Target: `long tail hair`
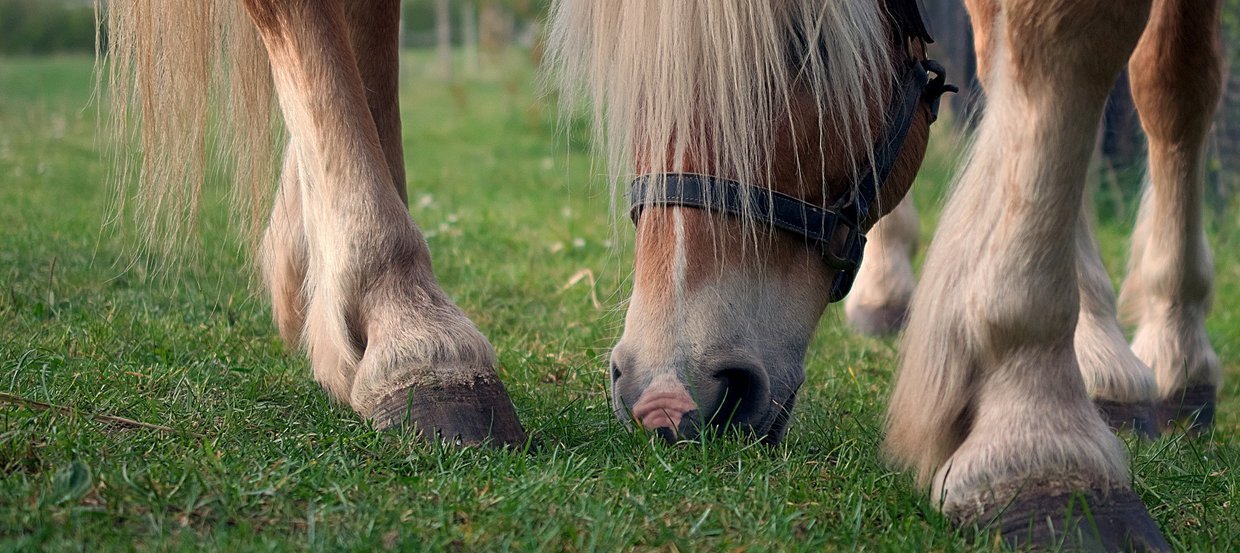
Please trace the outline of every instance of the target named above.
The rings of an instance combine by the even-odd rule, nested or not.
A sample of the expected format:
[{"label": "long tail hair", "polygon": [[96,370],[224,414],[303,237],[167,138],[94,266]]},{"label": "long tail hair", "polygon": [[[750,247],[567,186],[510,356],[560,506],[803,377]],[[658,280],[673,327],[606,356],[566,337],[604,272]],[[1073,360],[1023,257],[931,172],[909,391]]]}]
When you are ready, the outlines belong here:
[{"label": "long tail hair", "polygon": [[687,155],[710,155],[704,164],[719,174],[757,185],[770,182],[772,161],[798,152],[774,152],[778,128],[806,118],[792,114],[793,94],[809,94],[817,108],[819,144],[842,144],[845,152],[864,152],[872,159],[876,138],[868,122],[875,106],[885,106],[893,77],[890,39],[881,2],[873,0],[781,0],[777,1],[719,0],[684,0],[652,2],[641,0],[558,0],[553,7],[549,52],[565,102],[591,101],[597,143],[605,154],[613,186],[634,177],[637,164],[657,170],[684,171]]},{"label": "long tail hair", "polygon": [[206,174],[214,153],[227,181],[233,182],[232,204],[237,215],[250,218],[256,235],[274,181],[279,134],[268,58],[256,30],[238,0],[113,0],[96,4],[97,17],[106,29],[106,46],[97,46],[100,57],[96,73],[108,110],[106,121],[115,155],[113,180],[118,184],[115,218],[136,221],[145,245],[173,253],[179,237],[196,222]]}]

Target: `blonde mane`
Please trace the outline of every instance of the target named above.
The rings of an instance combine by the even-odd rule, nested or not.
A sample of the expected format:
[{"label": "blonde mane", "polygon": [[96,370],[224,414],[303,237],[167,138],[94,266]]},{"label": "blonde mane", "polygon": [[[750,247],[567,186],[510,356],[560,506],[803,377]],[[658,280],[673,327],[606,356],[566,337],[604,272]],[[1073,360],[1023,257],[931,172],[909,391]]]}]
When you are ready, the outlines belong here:
[{"label": "blonde mane", "polygon": [[[708,153],[709,159],[697,164],[711,167],[715,173],[761,187],[771,181],[772,161],[792,155],[800,172],[821,169],[800,167],[801,153],[775,151],[778,127],[812,119],[792,113],[793,94],[808,94],[817,108],[818,144],[841,144],[845,152],[864,152],[859,158],[847,160],[856,174],[860,160],[871,159],[877,138],[868,122],[874,106],[886,105],[892,82],[891,48],[885,15],[879,2],[847,0],[794,0],[763,2],[736,0],[694,0],[676,1],[610,0],[603,2],[560,0],[554,4],[549,53],[565,101],[572,106],[591,99],[596,141],[606,159],[615,201],[617,186],[637,176],[637,165],[683,173],[687,157]],[[656,186],[648,193],[656,196],[662,192]]]}]

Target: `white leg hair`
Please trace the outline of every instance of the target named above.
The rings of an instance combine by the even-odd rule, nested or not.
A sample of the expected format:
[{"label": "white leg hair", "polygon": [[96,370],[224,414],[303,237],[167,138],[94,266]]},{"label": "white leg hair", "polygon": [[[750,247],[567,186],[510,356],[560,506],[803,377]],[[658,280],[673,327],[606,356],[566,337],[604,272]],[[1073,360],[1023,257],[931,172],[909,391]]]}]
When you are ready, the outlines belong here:
[{"label": "white leg hair", "polygon": [[878,336],[896,333],[903,328],[916,281],[912,265],[912,258],[915,254],[919,243],[919,219],[911,194],[906,196],[896,207],[879,221],[869,233],[869,240],[865,248],[864,260],[853,288],[845,301],[845,310],[849,323],[861,333]]},{"label": "white leg hair", "polygon": [[[494,371],[495,358],[487,341],[445,294],[434,278],[426,245],[406,210],[398,92],[400,0],[242,0],[223,2],[110,2],[100,6],[109,29],[107,74],[119,144],[139,136],[143,149],[139,197],[149,235],[174,237],[194,217],[206,158],[208,122],[222,121],[221,151],[236,165],[237,200],[261,201],[266,189],[263,168],[269,168],[272,83],[290,136],[280,190],[261,244],[262,265],[281,335],[288,344],[305,343],[316,378],[333,397],[384,427],[396,424],[473,442],[490,437],[510,443],[525,439],[511,404]],[[214,107],[228,108],[226,113],[211,115]],[[120,163],[125,176],[131,164]]]},{"label": "white leg hair", "polygon": [[1207,336],[1204,323],[1212,300],[1213,263],[1202,225],[1200,203],[1202,180],[1198,162],[1168,163],[1165,153],[1154,154],[1155,145],[1151,141],[1151,170],[1161,174],[1151,177],[1165,184],[1146,190],[1133,239],[1129,274],[1123,286],[1122,295],[1125,316],[1138,324],[1132,348],[1156,371],[1159,396],[1166,398],[1194,384],[1218,385],[1221,378],[1220,364]]},{"label": "white leg hair", "polygon": [[[1149,179],[1133,238],[1129,272],[1121,293],[1123,311],[1137,326],[1132,346],[1137,355],[1154,369],[1164,412],[1158,422],[1187,417],[1204,426],[1211,422],[1214,397],[1221,380],[1221,366],[1206,334],[1205,319],[1212,301],[1213,265],[1202,219],[1204,189],[1203,164],[1206,136],[1221,93],[1222,58],[1218,40],[1220,9],[1218,1],[1159,0],[1153,17],[1129,64],[1134,98],[1149,141]],[[1209,408],[1200,417],[1186,412],[1199,408]]]},{"label": "white leg hair", "polygon": [[[1201,175],[1198,160],[1169,160],[1168,145],[1150,141],[1151,179],[1162,184],[1149,187],[1143,199],[1133,239],[1129,273],[1121,294],[1125,317],[1137,324],[1132,345],[1133,352],[1155,370],[1158,396],[1165,404],[1179,404],[1181,395],[1196,389],[1207,389],[1211,401],[1221,381],[1221,365],[1206,333],[1205,320],[1212,302],[1213,263],[1201,222]],[[1160,425],[1179,415],[1169,412],[1161,416]]]},{"label": "white leg hair", "polygon": [[[508,443],[524,439],[513,409],[494,372],[495,358],[489,343],[440,288],[432,272],[429,250],[401,199],[402,186],[393,181],[404,173],[390,168],[388,156],[400,155],[395,144],[386,151],[351,47],[337,38],[349,36],[340,4],[292,5],[254,0],[249,4],[269,52],[276,91],[292,138],[284,184],[289,209],[276,208],[268,236],[267,278],[285,289],[299,285],[272,249],[298,244],[296,226],[300,226],[307,254],[304,289],[304,335],[316,379],[334,396],[380,426],[415,424],[426,433],[438,432],[472,442],[491,436]],[[377,7],[373,24],[395,26],[394,2]],[[395,33],[391,41],[375,48],[395,48]],[[389,132],[396,127],[390,119],[384,121]]]},{"label": "white leg hair", "polygon": [[1153,373],[1148,366],[1134,355],[1117,320],[1115,293],[1111,280],[1101,260],[1091,223],[1092,204],[1086,201],[1079,217],[1076,238],[1077,265],[1080,300],[1080,311],[1074,341],[1078,362],[1087,391],[1096,402],[1130,406],[1135,410],[1146,410],[1145,417],[1157,398]]},{"label": "white leg hair", "polygon": [[302,217],[300,181],[300,166],[290,144],[287,152],[277,194],[274,201],[268,225],[261,241],[259,259],[264,280],[271,295],[274,321],[287,347],[294,348],[300,346],[305,323],[306,304],[304,292],[309,252]]},{"label": "white leg hair", "polygon": [[1028,487],[1064,492],[1127,490],[1128,475],[1124,447],[1100,419],[1080,377],[1073,340],[1080,307],[1075,242],[1087,167],[1106,92],[1135,43],[1145,20],[1148,2],[1087,2],[1054,6],[1030,0],[1008,0],[990,14],[994,17],[986,82],[989,102],[973,145],[928,254],[922,282],[915,295],[889,414],[888,453],[898,462],[915,470],[921,484],[932,484],[933,499],[945,513],[968,520]]},{"label": "white leg hair", "polygon": [[[305,332],[315,376],[331,394],[353,406],[362,416],[370,416],[384,394],[412,384],[415,379],[433,380],[459,369],[472,379],[474,369],[494,367],[494,357],[489,344],[440,289],[431,271],[428,248],[402,205],[378,146],[373,125],[359,125],[355,121],[369,121],[369,114],[336,112],[342,121],[330,121],[331,115],[317,111],[314,101],[338,83],[305,83],[307,76],[293,68],[314,64],[314,60],[284,58],[279,49],[273,49],[273,70],[286,120],[294,137],[291,153],[300,162],[302,219],[309,251]],[[366,110],[365,100],[359,100],[354,110]],[[312,53],[298,51],[297,56],[314,57]],[[352,121],[344,122],[346,115],[355,115]],[[329,130],[320,126],[328,118]]]}]

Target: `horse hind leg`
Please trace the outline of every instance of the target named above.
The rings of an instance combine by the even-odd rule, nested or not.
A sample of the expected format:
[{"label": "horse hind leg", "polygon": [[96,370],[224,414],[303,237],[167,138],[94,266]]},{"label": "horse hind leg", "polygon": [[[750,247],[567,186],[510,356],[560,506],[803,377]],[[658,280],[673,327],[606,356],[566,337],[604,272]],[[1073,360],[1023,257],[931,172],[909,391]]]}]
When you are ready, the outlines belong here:
[{"label": "horse hind leg", "polygon": [[904,328],[908,308],[916,283],[911,261],[918,247],[919,229],[918,215],[911,195],[906,195],[889,214],[879,220],[872,231],[863,256],[865,260],[857,276],[857,280],[845,303],[845,312],[850,325],[860,333],[872,336],[885,336],[897,333]]},{"label": "horse hind leg", "polygon": [[969,156],[929,250],[921,283],[914,297],[888,418],[887,450],[893,459],[915,470],[922,485],[930,485],[936,506],[961,525],[987,525],[1016,547],[1089,549],[1093,550],[1170,549],[1131,487],[1125,449],[1100,418],[1082,379],[1073,340],[1081,307],[1075,243],[1087,168],[1100,115],[1109,89],[1139,38],[1151,0],[1052,2],[1041,0],[974,0],[968,3],[985,44],[987,106]]},{"label": "horse hind leg", "polygon": [[305,280],[308,269],[308,254],[305,229],[303,225],[299,178],[299,165],[295,154],[290,146],[286,155],[281,175],[279,188],[274,201],[269,221],[261,242],[259,259],[264,280],[271,297],[274,322],[287,347],[295,349],[301,345],[305,322],[306,299],[304,294]]},{"label": "horse hind leg", "polygon": [[1132,349],[1155,370],[1160,407],[1158,423],[1165,426],[1184,420],[1191,432],[1205,431],[1211,424],[1221,377],[1221,366],[1207,335],[1204,322],[1212,300],[1213,265],[1202,221],[1204,185],[1203,171],[1206,136],[1221,93],[1220,4],[1218,0],[1156,0],[1151,20],[1129,63],[1133,95],[1149,143],[1149,178],[1133,238],[1129,272],[1121,293],[1123,313],[1137,324]]},{"label": "horse hind leg", "polygon": [[406,173],[399,107],[399,50],[398,38],[400,21],[398,4],[395,0],[365,1],[352,0],[345,3],[345,14],[351,42],[355,56],[355,61],[363,84],[369,110],[379,136],[381,148],[396,190],[403,204],[407,205]]},{"label": "horse hind leg", "polygon": [[[306,283],[308,256],[300,193],[300,163],[291,143],[286,150],[279,188],[260,248],[260,257],[264,278],[272,299],[273,317],[282,338],[289,347],[299,346],[305,323],[306,300],[304,290]],[[407,204],[407,197],[398,98],[398,51],[384,44],[387,32],[375,32],[376,16],[383,22],[383,3],[350,2],[346,4],[345,18],[354,52],[366,52],[356,61],[369,106],[393,183],[402,202]]]},{"label": "horse hind leg", "polygon": [[1078,218],[1076,238],[1077,268],[1080,308],[1074,339],[1075,352],[1086,389],[1107,424],[1115,430],[1130,430],[1144,438],[1156,438],[1158,433],[1154,415],[1157,392],[1153,371],[1133,353],[1117,320],[1115,293],[1109,276],[1101,260],[1091,222],[1092,202],[1086,200]]},{"label": "horse hind leg", "polygon": [[[403,176],[394,87],[383,96],[368,96],[364,76],[396,72],[396,28],[398,1],[352,3],[348,13],[340,3],[303,0],[246,0],[245,6],[256,23],[269,53],[277,94],[291,135],[290,162],[297,165],[295,181],[287,172],[284,184],[295,183],[301,224],[293,224],[292,211],[276,212],[273,221],[304,232],[306,251],[303,331],[315,376],[333,396],[349,404],[378,427],[411,427],[425,435],[472,442],[488,439],[511,444],[525,439],[509,398],[495,372],[496,359],[489,343],[439,286],[432,272],[428,248],[403,203]],[[369,21],[375,27],[351,32],[348,22]],[[272,247],[282,244],[279,226],[268,233]]]}]

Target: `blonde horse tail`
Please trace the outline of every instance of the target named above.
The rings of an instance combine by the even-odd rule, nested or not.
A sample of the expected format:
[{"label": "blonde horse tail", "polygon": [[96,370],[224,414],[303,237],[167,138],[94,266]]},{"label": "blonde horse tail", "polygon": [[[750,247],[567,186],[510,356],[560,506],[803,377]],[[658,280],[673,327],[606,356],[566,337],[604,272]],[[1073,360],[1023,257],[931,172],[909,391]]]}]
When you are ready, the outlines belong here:
[{"label": "blonde horse tail", "polygon": [[197,225],[199,206],[209,170],[219,169],[224,181],[232,183],[231,203],[235,218],[249,220],[253,237],[257,237],[276,171],[277,140],[280,136],[267,54],[239,0],[114,0],[95,4],[101,28],[106,28],[106,46],[99,44],[96,76],[106,110],[105,120],[114,160],[113,180],[118,187],[112,223],[134,222],[142,245],[162,253],[177,253],[185,233]]}]

